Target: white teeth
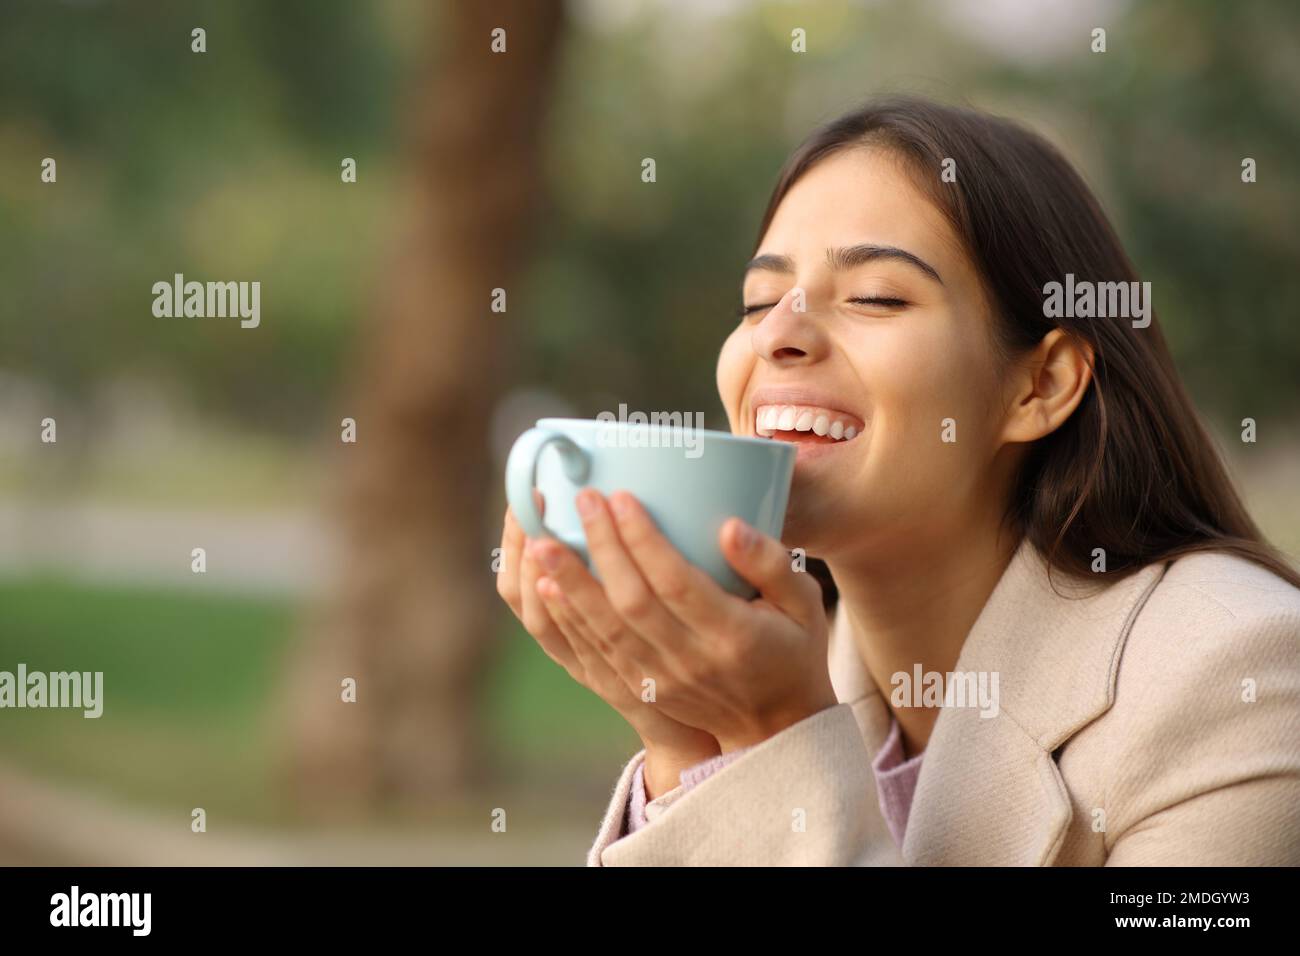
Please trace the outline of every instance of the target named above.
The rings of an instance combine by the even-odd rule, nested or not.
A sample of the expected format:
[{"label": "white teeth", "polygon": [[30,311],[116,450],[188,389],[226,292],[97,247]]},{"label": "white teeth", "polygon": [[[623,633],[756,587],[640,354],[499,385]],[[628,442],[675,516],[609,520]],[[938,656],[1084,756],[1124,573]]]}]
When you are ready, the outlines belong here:
[{"label": "white teeth", "polygon": [[848,424],[842,419],[832,420],[833,411],[823,410],[816,407],[787,405],[762,405],[755,410],[754,428],[756,435],[772,439],[777,431],[812,432],[819,436],[828,436],[837,441],[850,440],[860,433],[856,425]]}]

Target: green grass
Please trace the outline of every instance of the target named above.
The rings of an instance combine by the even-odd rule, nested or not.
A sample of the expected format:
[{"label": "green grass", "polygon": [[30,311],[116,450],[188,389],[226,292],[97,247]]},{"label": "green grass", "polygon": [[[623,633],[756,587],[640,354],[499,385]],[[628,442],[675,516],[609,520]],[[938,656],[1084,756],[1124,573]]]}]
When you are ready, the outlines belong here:
[{"label": "green grass", "polygon": [[124,589],[43,577],[0,581],[0,669],[14,671],[20,661],[31,671],[103,671],[103,717],[87,720],[79,710],[0,710],[0,752],[20,765],[86,789],[159,805],[192,800],[197,792],[206,795],[200,805],[239,810],[255,817],[267,813],[274,801],[270,786],[273,756],[263,719],[290,631],[291,609],[282,602],[154,589]]},{"label": "green grass", "polygon": [[291,608],[282,601],[205,595],[201,592],[158,589],[129,589],[81,583],[50,577],[0,581],[0,663],[26,662],[29,669],[103,671],[107,687],[105,715],[136,719],[160,715],[190,725],[250,714],[270,689],[273,668],[289,634]]},{"label": "green grass", "polygon": [[[282,819],[284,811],[277,785],[278,730],[269,719],[283,675],[282,664],[294,635],[296,608],[289,601],[152,588],[94,585],[55,576],[0,580],[0,670],[14,671],[20,661],[31,671],[103,671],[104,716],[86,720],[78,710],[0,710],[0,754],[5,759],[90,792],[103,793],[150,806],[201,806],[234,819]],[[607,778],[637,746],[636,738],[611,708],[574,682],[509,618],[481,705],[494,767],[517,783],[521,777],[560,777],[577,771]]]}]

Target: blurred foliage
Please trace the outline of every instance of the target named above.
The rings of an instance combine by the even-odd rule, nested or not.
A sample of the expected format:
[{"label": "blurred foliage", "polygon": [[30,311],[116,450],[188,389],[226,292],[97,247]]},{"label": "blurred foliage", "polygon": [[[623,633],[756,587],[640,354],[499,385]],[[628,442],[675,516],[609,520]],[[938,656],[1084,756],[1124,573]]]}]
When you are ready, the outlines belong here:
[{"label": "blurred foliage", "polygon": [[[54,3],[5,0],[0,29],[0,281],[9,293],[0,304],[0,351],[5,366],[83,400],[105,378],[153,377],[183,386],[204,410],[249,421],[289,424],[336,389],[343,352],[363,302],[390,163],[397,64],[373,12],[358,4],[313,1],[170,4],[154,2]],[[263,325],[254,331],[224,320],[154,318],[150,287],[180,272],[189,280],[261,280]],[[359,183],[349,188],[339,180],[342,157],[358,159]],[[37,173],[45,156],[58,160],[58,184],[42,184]],[[207,53],[191,53],[190,30],[197,25],[207,30]]]},{"label": "blurred foliage", "polygon": [[[1099,5],[1097,18],[1108,30],[1108,52],[1091,54],[1087,25],[1058,54],[1021,57],[970,28],[981,3],[824,3],[707,5],[575,4],[548,141],[548,188],[534,260],[510,296],[516,378],[563,392],[585,415],[616,407],[701,409],[722,428],[713,382],[715,351],[732,325],[740,272],[781,160],[811,128],[874,92],[910,89],[1018,115],[1062,144],[1102,196],[1144,277],[1153,281],[1158,312],[1198,401],[1226,421],[1291,412],[1299,399],[1298,259],[1300,4],[1163,0]],[[336,396],[357,348],[356,331],[382,267],[390,212],[401,203],[402,118],[419,103],[418,60],[436,37],[426,5],[412,1],[166,2],[0,2],[0,307],[0,369],[54,385],[64,396],[85,401],[104,379],[148,377],[180,387],[209,415],[304,436],[319,426],[319,404]],[[255,332],[228,321],[155,319],[150,285],[177,272],[190,278],[263,281],[263,323]],[[338,166],[345,155],[359,162],[359,183],[342,185]],[[808,30],[809,53],[789,53],[791,24]],[[38,182],[44,156],[59,160],[57,187]],[[1240,183],[1243,156],[1259,161],[1259,183]],[[190,29],[207,28],[208,53],[190,53]],[[640,162],[656,159],[658,182],[641,183]]]}]

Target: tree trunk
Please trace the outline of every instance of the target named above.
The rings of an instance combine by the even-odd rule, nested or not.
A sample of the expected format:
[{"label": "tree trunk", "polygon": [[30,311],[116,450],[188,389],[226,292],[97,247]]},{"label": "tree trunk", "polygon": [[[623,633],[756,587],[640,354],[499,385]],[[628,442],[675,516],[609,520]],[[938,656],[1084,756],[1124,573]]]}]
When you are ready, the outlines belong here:
[{"label": "tree trunk", "polygon": [[[541,184],[540,134],[561,31],[561,0],[514,0],[496,3],[456,2],[443,5],[436,26],[441,53],[418,94],[413,142],[414,178],[403,200],[407,224],[365,335],[359,382],[341,416],[356,418],[357,443],[341,445],[341,480],[334,512],[341,526],[344,565],[329,600],[315,612],[293,668],[293,776],[307,811],[426,803],[470,784],[480,752],[475,716],[498,609],[485,529],[486,506],[497,499],[488,443],[490,416],[500,390],[506,316],[490,312],[492,289],[505,286],[520,262],[530,212]],[[356,704],[342,701],[342,681],[356,678]],[[506,30],[506,52],[491,52],[493,29]]]}]

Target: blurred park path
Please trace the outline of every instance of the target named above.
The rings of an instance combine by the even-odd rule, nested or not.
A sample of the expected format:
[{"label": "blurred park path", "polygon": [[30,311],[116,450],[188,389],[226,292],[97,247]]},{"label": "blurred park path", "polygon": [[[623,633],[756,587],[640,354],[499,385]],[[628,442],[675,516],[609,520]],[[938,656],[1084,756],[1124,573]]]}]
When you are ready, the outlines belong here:
[{"label": "blurred park path", "polygon": [[[141,583],[197,587],[210,586],[226,591],[302,596],[315,593],[326,572],[333,545],[326,525],[311,508],[237,511],[188,508],[161,509],[155,505],[106,504],[91,502],[43,503],[0,500],[0,574],[52,570],[102,582]],[[200,575],[192,570],[192,550],[205,548],[207,571]]]},{"label": "blurred park path", "polygon": [[133,866],[264,866],[358,865],[363,866],[583,866],[586,851],[595,835],[597,819],[588,828],[546,820],[545,825],[515,826],[502,833],[491,832],[487,814],[477,832],[444,828],[259,829],[243,826],[230,828],[212,820],[208,833],[192,833],[188,813],[171,820],[123,808],[87,794],[84,788],[66,789],[0,764],[0,865]]}]

